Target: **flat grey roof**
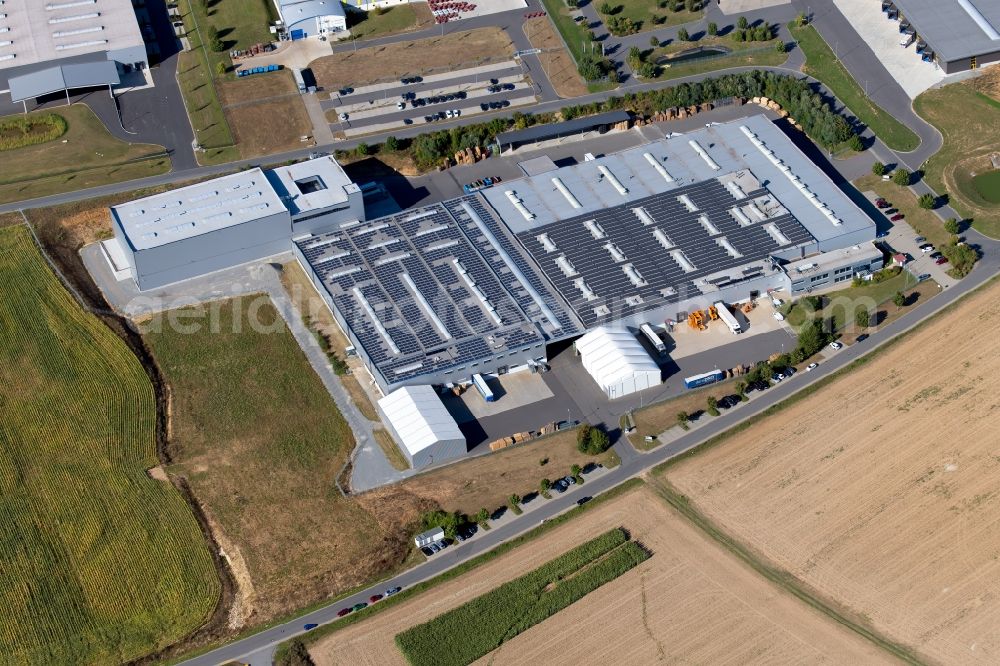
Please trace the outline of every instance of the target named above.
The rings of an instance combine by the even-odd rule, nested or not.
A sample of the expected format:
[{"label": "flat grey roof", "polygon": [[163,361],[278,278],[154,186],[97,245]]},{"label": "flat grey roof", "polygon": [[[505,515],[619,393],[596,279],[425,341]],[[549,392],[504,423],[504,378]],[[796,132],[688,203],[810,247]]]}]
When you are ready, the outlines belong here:
[{"label": "flat grey roof", "polygon": [[911,24],[918,34],[942,60],[951,61],[1000,51],[1000,3],[996,0],[892,0],[894,4]]},{"label": "flat grey roof", "polygon": [[522,143],[547,139],[580,132],[594,127],[626,121],[631,118],[630,114],[623,110],[618,110],[577,118],[564,122],[537,125],[523,129],[505,132],[497,135],[496,140],[501,146],[514,143]]},{"label": "flat grey roof", "polygon": [[494,233],[484,219],[490,215],[477,197],[469,196],[364,222],[347,222],[334,231],[295,240],[298,249],[319,278],[342,318],[346,321],[371,361],[389,385],[431,373],[462,367],[539,344],[562,323],[552,310],[559,298],[550,294],[532,294],[534,287],[522,281],[521,269],[487,238]]},{"label": "flat grey roof", "polygon": [[135,250],[149,249],[287,211],[279,197],[260,168],[255,168],[111,207],[111,211]]},{"label": "flat grey roof", "polygon": [[279,195],[283,197],[292,213],[296,214],[312,210],[319,210],[331,207],[349,201],[349,193],[360,192],[360,187],[351,181],[340,165],[330,155],[267,170],[267,177],[275,188]]},{"label": "flat grey roof", "polygon": [[793,282],[798,275],[808,275],[825,270],[833,266],[842,266],[846,262],[857,262],[879,258],[883,257],[883,252],[872,243],[861,244],[808,257],[791,262],[783,266]]},{"label": "flat grey roof", "polygon": [[69,89],[74,89],[104,85],[116,85],[121,82],[116,65],[113,61],[102,60],[88,63],[67,64],[51,67],[20,76],[12,77],[8,81],[11,100],[15,102],[34,98],[44,95]]},{"label": "flat grey roof", "polygon": [[105,52],[144,45],[131,0],[14,0],[3,3],[0,9],[0,30],[8,29],[0,33],[0,69],[15,67],[89,53]]}]

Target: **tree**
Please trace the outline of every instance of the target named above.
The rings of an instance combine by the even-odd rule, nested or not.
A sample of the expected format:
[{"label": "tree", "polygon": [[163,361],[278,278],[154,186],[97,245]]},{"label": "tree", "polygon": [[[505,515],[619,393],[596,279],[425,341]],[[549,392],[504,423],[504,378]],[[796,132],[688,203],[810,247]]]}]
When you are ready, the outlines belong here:
[{"label": "tree", "polygon": [[787,47],[784,41],[779,40],[775,46],[775,51],[778,53],[786,53]]},{"label": "tree", "polygon": [[700,9],[700,0],[686,0],[686,8],[688,12],[694,12]]},{"label": "tree", "polygon": [[853,134],[848,141],[848,145],[852,150],[856,152],[860,152],[864,150],[864,144],[862,138],[857,134]]},{"label": "tree", "polygon": [[488,523],[490,516],[490,512],[485,508],[481,508],[477,514],[475,519],[478,524],[485,527]]},{"label": "tree", "polygon": [[899,186],[909,186],[911,179],[911,175],[908,170],[901,168],[897,168],[892,175],[892,182]]},{"label": "tree", "polygon": [[650,46],[654,48],[658,48],[660,44],[660,39],[655,36],[651,36],[649,42]]},{"label": "tree", "polygon": [[226,74],[228,68],[227,67],[224,61],[218,61],[216,67],[217,74],[221,76]]},{"label": "tree", "polygon": [[707,34],[711,36],[716,36],[718,32],[718,25],[714,22],[709,22],[707,26]]},{"label": "tree", "polygon": [[632,46],[629,50],[627,58],[630,62],[630,64],[634,62],[637,66],[642,60],[642,53],[641,49],[637,46]]},{"label": "tree", "polygon": [[367,156],[369,153],[369,146],[365,143],[361,142],[356,146],[355,151],[358,156]]},{"label": "tree", "polygon": [[857,311],[855,317],[855,322],[858,327],[863,328],[867,328],[870,324],[870,314],[868,310],[862,308]]},{"label": "tree", "polygon": [[687,430],[689,429],[688,423],[690,418],[686,411],[681,411],[677,413],[676,418],[678,424],[682,429]]},{"label": "tree", "polygon": [[732,39],[737,42],[742,42],[746,41],[747,37],[747,31],[743,29],[735,29],[732,34]]},{"label": "tree", "polygon": [[390,136],[385,139],[384,145],[384,150],[387,152],[396,152],[399,148],[399,141],[394,136]]},{"label": "tree", "polygon": [[677,39],[681,41],[690,41],[690,36],[686,28],[683,27],[678,30],[677,35]]},{"label": "tree", "polygon": [[592,425],[584,421],[577,430],[576,437],[578,450],[582,453],[586,453],[589,445],[590,434],[593,429]]},{"label": "tree", "polygon": [[960,230],[960,226],[958,220],[952,217],[953,218],[949,218],[944,222],[943,227],[946,232],[953,235],[958,234]]},{"label": "tree", "polygon": [[599,13],[606,15],[610,15],[615,12],[615,8],[608,2],[603,2],[599,8]]},{"label": "tree", "polygon": [[642,62],[635,73],[642,78],[654,78],[657,76],[658,70],[657,66],[650,62]]},{"label": "tree", "polygon": [[872,173],[877,176],[883,176],[886,172],[886,166],[884,163],[876,161],[872,166]]},{"label": "tree", "polygon": [[508,500],[511,506],[517,506],[521,503],[522,499],[519,495],[515,493],[509,496]]},{"label": "tree", "polygon": [[209,46],[212,51],[217,52],[221,52],[225,51],[225,45],[221,38],[217,29],[213,26],[209,26],[207,33]]},{"label": "tree", "polygon": [[314,663],[309,654],[303,641],[299,638],[295,638],[288,644],[287,649],[277,655],[274,662],[275,666],[314,666]]},{"label": "tree", "polygon": [[925,193],[920,196],[918,200],[918,204],[921,208],[929,210],[934,208],[936,203],[936,198],[931,193]]},{"label": "tree", "polygon": [[620,80],[619,72],[615,69],[612,69],[608,74],[608,78],[610,82],[614,84],[618,84]]},{"label": "tree", "polygon": [[796,17],[795,22],[800,28],[808,24],[808,19],[805,13],[800,12]]},{"label": "tree", "polygon": [[548,492],[551,486],[551,481],[547,478],[543,478],[540,482],[540,491],[543,496],[547,498],[549,497]]},{"label": "tree", "polygon": [[712,416],[718,416],[720,413],[718,409],[718,400],[713,396],[709,396],[707,399],[707,412]]},{"label": "tree", "polygon": [[803,325],[800,329],[798,336],[796,349],[792,356],[798,356],[800,361],[811,356],[820,350],[826,342],[826,334],[823,328],[822,322],[818,320],[813,320]]},{"label": "tree", "polygon": [[747,18],[743,16],[740,16],[737,21],[737,28],[741,30],[746,30],[749,24]]},{"label": "tree", "polygon": [[571,466],[571,475],[575,477],[580,475],[582,470],[580,466],[577,464],[575,464]]},{"label": "tree", "polygon": [[906,302],[906,297],[901,291],[897,291],[893,297],[893,302],[895,306],[899,307],[903,307]]}]

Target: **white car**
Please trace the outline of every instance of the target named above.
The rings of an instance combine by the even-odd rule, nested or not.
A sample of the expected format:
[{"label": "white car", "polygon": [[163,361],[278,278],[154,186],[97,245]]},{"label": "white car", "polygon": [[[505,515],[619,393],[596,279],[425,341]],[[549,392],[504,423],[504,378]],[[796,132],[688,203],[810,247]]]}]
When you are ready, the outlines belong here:
[{"label": "white car", "polygon": [[459,117],[461,115],[461,111],[460,109],[456,109],[452,111],[455,117]]},{"label": "white car", "polygon": [[772,315],[777,321],[784,321],[785,317],[779,312],[775,311]]},{"label": "white car", "polygon": [[771,299],[773,306],[777,308],[782,306],[783,302],[780,298],[774,297]]},{"label": "white car", "polygon": [[830,347],[835,350],[839,350],[843,347],[842,343],[835,341],[830,343]]},{"label": "white car", "polygon": [[922,253],[929,253],[934,251],[934,246],[930,244],[926,244],[919,247]]},{"label": "white car", "polygon": [[818,367],[818,363],[814,362],[812,363],[811,363],[806,367],[806,371],[810,371]]},{"label": "white car", "polygon": [[449,109],[450,110],[447,110],[446,115],[449,119],[450,118],[454,117],[454,111]]},{"label": "white car", "polygon": [[405,102],[401,101],[399,102],[397,102],[396,107],[397,109],[401,110],[405,108]]}]

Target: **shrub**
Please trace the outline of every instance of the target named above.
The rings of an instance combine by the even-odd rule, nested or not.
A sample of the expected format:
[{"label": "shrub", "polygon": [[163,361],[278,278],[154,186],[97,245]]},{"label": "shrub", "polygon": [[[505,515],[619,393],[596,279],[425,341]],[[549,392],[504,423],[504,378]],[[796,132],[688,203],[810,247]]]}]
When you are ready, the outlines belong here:
[{"label": "shrub", "polygon": [[747,18],[743,16],[740,16],[737,21],[737,28],[741,30],[746,30],[749,24]]},{"label": "shrub", "polygon": [[808,19],[805,13],[800,12],[796,17],[795,22],[800,28],[808,24]]},{"label": "shrub", "polygon": [[686,411],[681,411],[677,413],[676,418],[678,424],[682,429],[687,430],[689,429],[689,425],[688,425],[690,418]]},{"label": "shrub", "polygon": [[309,654],[304,642],[299,638],[295,638],[288,644],[286,649],[275,655],[274,666],[314,666],[314,663]]},{"label": "shrub", "polygon": [[357,145],[355,149],[355,153],[359,156],[367,156],[370,151],[369,146],[365,143],[362,142]]},{"label": "shrub", "polygon": [[798,362],[810,357],[819,351],[826,343],[827,335],[823,328],[822,322],[818,320],[813,320],[803,325],[800,329],[798,336],[796,349],[793,356],[798,358]]},{"label": "shrub", "polygon": [[480,509],[475,518],[476,522],[481,526],[488,529],[488,524],[490,516],[490,513],[485,507]]},{"label": "shrub", "polygon": [[972,269],[979,256],[977,250],[966,244],[950,244],[941,248],[941,252],[948,260],[952,267],[949,272],[953,277],[963,277],[969,273]]},{"label": "shrub", "polygon": [[950,234],[958,234],[960,230],[960,226],[958,220],[955,218],[949,218],[944,222],[943,227],[946,232]]},{"label": "shrub", "polygon": [[743,42],[747,40],[746,30],[740,29],[735,29],[732,34],[732,39],[737,42]]},{"label": "shrub", "polygon": [[396,152],[399,148],[399,141],[393,136],[388,136],[385,141],[383,147],[386,152]]},{"label": "shrub", "polygon": [[225,45],[220,36],[217,29],[213,26],[210,26],[207,31],[208,35],[208,44],[210,49],[215,52],[222,52],[226,50]]},{"label": "shrub", "polygon": [[548,498],[549,496],[548,492],[551,487],[551,481],[547,478],[543,478],[540,482],[539,488],[541,493],[544,497]]},{"label": "shrub", "polygon": [[892,175],[892,182],[899,186],[908,186],[911,181],[911,175],[908,170],[901,168],[897,168]]},{"label": "shrub", "polygon": [[884,163],[876,161],[872,166],[872,173],[877,176],[883,176],[886,172],[886,166]]},{"label": "shrub", "polygon": [[578,0],[566,0],[566,3],[569,8],[574,9],[578,8]]},{"label": "shrub", "polygon": [[893,302],[895,306],[899,307],[903,307],[906,302],[906,297],[901,291],[897,291],[893,297]]},{"label": "shrub", "polygon": [[713,396],[709,396],[707,399],[707,412],[712,416],[718,416],[720,413],[718,409],[718,400]]},{"label": "shrub", "polygon": [[604,22],[608,30],[615,36],[623,36],[638,33],[641,23],[637,23],[627,16],[613,16]]},{"label": "shrub", "polygon": [[642,78],[655,78],[658,73],[658,67],[654,64],[650,62],[642,62],[639,66],[635,73]]},{"label": "shrub", "polygon": [[0,120],[0,151],[12,150],[32,145],[36,145],[57,139],[67,131],[68,125],[62,116],[52,113],[45,114],[10,117]]},{"label": "shrub", "polygon": [[700,0],[686,0],[686,9],[690,12],[694,12],[698,10],[701,4]]},{"label": "shrub", "polygon": [[677,35],[677,39],[681,41],[690,41],[690,36],[687,30],[683,27],[678,30]]},{"label": "shrub", "polygon": [[650,46],[654,48],[658,48],[660,44],[660,40],[655,36],[651,36],[649,42]]},{"label": "shrub", "polygon": [[607,15],[612,15],[615,11],[615,7],[608,2],[603,2],[600,6],[598,10],[601,14]]},{"label": "shrub", "polygon": [[576,435],[577,447],[580,452],[585,452],[587,446],[589,441],[590,433],[594,428],[591,424],[585,422],[579,426]]},{"label": "shrub", "polygon": [[776,43],[775,48],[776,52],[781,53],[785,53],[787,49],[785,42],[780,40]]},{"label": "shrub", "polygon": [[864,144],[862,138],[857,134],[853,134],[848,141],[848,147],[852,150],[856,152],[860,152],[864,150]]},{"label": "shrub", "polygon": [[929,210],[934,208],[936,203],[936,199],[933,194],[927,193],[923,193],[918,199],[918,204],[921,208]]},{"label": "shrub", "polygon": [[225,75],[228,69],[224,61],[219,61],[216,65],[216,71],[217,75],[221,76]]},{"label": "shrub", "polygon": [[447,512],[439,509],[426,512],[421,515],[421,532],[438,527],[443,528],[446,538],[454,538],[459,527],[466,522],[465,517],[461,514],[457,512]]},{"label": "shrub", "polygon": [[718,25],[714,22],[709,22],[707,26],[707,34],[711,36],[716,36],[718,32]]},{"label": "shrub", "polygon": [[866,328],[870,325],[871,321],[871,317],[869,311],[866,309],[861,309],[856,312],[855,317],[855,324],[861,328]]}]

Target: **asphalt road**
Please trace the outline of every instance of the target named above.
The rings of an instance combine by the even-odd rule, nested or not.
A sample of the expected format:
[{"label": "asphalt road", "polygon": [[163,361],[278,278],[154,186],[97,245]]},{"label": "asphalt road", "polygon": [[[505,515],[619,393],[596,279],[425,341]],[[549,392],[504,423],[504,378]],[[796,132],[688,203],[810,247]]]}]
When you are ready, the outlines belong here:
[{"label": "asphalt road", "polygon": [[[696,430],[650,452],[640,454],[631,450],[620,466],[586,484],[586,494],[596,496],[661,463],[685,452],[789,397],[795,392],[827,377],[893,338],[935,315],[953,302],[993,277],[1000,266],[1000,243],[983,240],[983,260],[965,280],[874,333],[865,341],[848,347],[824,362],[811,373],[802,373],[769,389],[750,403],[725,413]],[[324,624],[335,621],[338,609],[365,601],[372,595],[394,586],[408,587],[437,575],[533,528],[541,521],[555,516],[574,507],[584,490],[559,495],[517,519],[481,533],[473,540],[447,550],[442,554],[397,576],[319,609],[184,662],[189,666],[210,666],[272,650],[274,645],[304,632],[303,626],[308,623]],[[630,446],[622,439],[616,446],[616,450]]]}]

